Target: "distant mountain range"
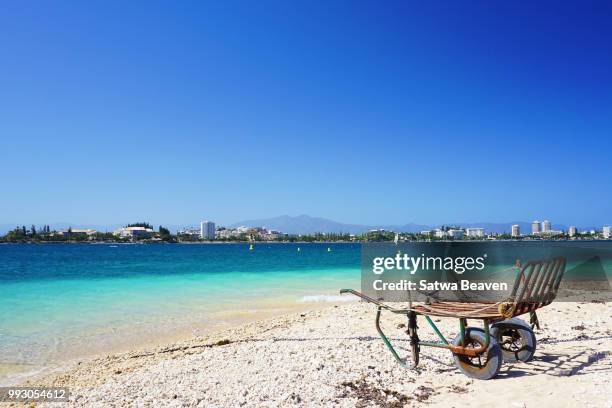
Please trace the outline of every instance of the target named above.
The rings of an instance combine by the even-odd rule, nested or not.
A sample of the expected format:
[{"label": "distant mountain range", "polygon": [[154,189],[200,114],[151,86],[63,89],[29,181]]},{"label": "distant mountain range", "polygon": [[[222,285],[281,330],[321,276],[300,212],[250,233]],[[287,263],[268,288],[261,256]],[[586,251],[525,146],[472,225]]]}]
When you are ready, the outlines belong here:
[{"label": "distant mountain range", "polygon": [[[438,228],[442,225],[431,225],[411,223],[393,225],[383,224],[371,225],[342,223],[319,217],[313,217],[306,215],[293,216],[284,215],[276,217],[246,220],[229,225],[229,227],[245,226],[250,227],[263,227],[291,234],[338,233],[360,234],[373,229],[383,229],[401,232],[416,232]],[[516,222],[494,223],[487,222],[477,223],[448,223],[444,225],[457,225],[463,227],[477,227],[484,228],[486,232],[509,233],[513,224],[519,224],[522,233],[529,233],[531,229],[531,222],[515,221]],[[85,225],[74,223],[63,222],[49,224],[52,230],[60,230],[69,228],[92,228],[101,231],[112,231],[123,226],[119,224],[109,225]],[[0,234],[4,234],[13,229],[19,224],[12,224],[2,223],[0,227]],[[553,223],[552,228],[556,230],[567,230],[567,226]],[[180,227],[176,225],[161,224],[175,232]],[[602,227],[584,226],[578,226],[579,230],[598,229]],[[28,223],[25,228],[31,228]],[[158,224],[152,224],[157,228]]]},{"label": "distant mountain range", "polygon": [[[294,234],[331,233],[339,233],[360,234],[373,229],[383,229],[401,232],[419,232],[425,230],[429,230],[440,227],[442,225],[429,225],[412,223],[393,225],[380,224],[376,225],[346,224],[323,218],[304,215],[294,216],[284,215],[282,216],[262,219],[246,220],[231,225],[231,227],[245,226],[250,227],[259,226],[281,231],[285,233]],[[484,228],[486,232],[497,232],[495,233],[511,232],[511,227],[514,223],[519,225],[522,233],[531,232],[531,222],[518,222],[496,223],[449,223],[445,225],[457,225],[463,227],[477,227]],[[552,229],[566,230],[567,226],[554,224]]]},{"label": "distant mountain range", "polygon": [[[323,218],[304,215],[294,216],[284,215],[281,216],[263,219],[245,220],[231,225],[231,227],[245,226],[250,227],[261,226],[266,228],[280,231],[285,233],[294,234],[333,233],[340,233],[359,234],[372,229],[382,228],[391,229],[391,226],[374,226],[354,224],[346,224]],[[405,226],[407,229],[420,230],[427,227],[416,224],[409,224]]]}]

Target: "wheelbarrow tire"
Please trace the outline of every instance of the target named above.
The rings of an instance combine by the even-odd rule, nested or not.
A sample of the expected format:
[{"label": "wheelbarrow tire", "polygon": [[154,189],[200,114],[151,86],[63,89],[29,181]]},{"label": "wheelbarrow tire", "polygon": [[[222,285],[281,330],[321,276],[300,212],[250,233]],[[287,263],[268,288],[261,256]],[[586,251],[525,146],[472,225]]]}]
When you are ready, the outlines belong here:
[{"label": "wheelbarrow tire", "polygon": [[492,325],[490,330],[491,336],[496,339],[501,348],[504,362],[514,363],[519,361],[523,362],[527,362],[531,361],[535,353],[537,343],[535,335],[529,324],[523,320],[518,318],[511,318]]},{"label": "wheelbarrow tire", "polygon": [[[488,380],[494,378],[499,372],[501,368],[503,358],[501,348],[493,336],[490,336],[490,341],[487,349],[480,357],[470,357],[453,353],[454,362],[458,369],[468,377],[483,380]],[[465,342],[466,346],[476,348],[486,343],[484,330],[477,328],[467,328],[465,334]],[[453,341],[453,345],[461,345],[461,340],[459,333]]]}]

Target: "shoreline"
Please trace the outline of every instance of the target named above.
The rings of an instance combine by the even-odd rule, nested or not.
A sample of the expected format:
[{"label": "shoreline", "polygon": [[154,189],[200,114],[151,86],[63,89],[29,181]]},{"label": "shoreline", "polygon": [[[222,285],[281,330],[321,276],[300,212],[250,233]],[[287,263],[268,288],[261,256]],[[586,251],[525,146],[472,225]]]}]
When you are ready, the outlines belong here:
[{"label": "shoreline", "polygon": [[[342,240],[336,241],[221,241],[217,240],[213,241],[149,241],[145,240],[132,242],[106,241],[85,241],[26,241],[10,242],[0,241],[0,245],[11,245],[62,244],[109,245],[176,245],[180,244],[193,245],[252,244],[252,245],[275,244],[298,244],[302,245],[315,244],[353,244],[392,243],[392,240],[384,241],[364,241],[360,240],[352,241],[346,241]],[[410,243],[441,243],[445,242],[460,243],[491,242],[531,242],[535,243],[550,242],[576,242],[580,243],[591,242],[612,242],[612,239],[599,238],[579,239],[564,238],[554,239],[540,239],[525,238],[521,239],[469,239],[447,240],[443,239],[429,240],[417,240],[399,241],[403,244]]]},{"label": "shoreline", "polygon": [[[373,323],[375,308],[361,302],[342,303],[331,303],[320,309],[282,315],[154,348],[111,355],[77,363],[63,371],[32,378],[20,385],[67,386],[71,388],[70,406],[148,405],[189,406],[381,406],[489,406],[503,399],[517,406],[569,407],[574,406],[601,406],[612,401],[612,390],[608,385],[612,378],[610,344],[612,337],[611,305],[590,303],[555,303],[540,310],[542,330],[536,332],[538,347],[532,363],[504,364],[498,378],[488,381],[472,380],[459,373],[453,364],[451,354],[446,350],[423,348],[419,369],[404,369],[395,362],[378,337]],[[386,315],[382,325],[405,355],[407,338],[398,327],[405,322],[398,315]],[[456,332],[454,319],[441,319],[440,329],[448,335]],[[420,335],[424,341],[432,337],[423,322]]]},{"label": "shoreline", "polygon": [[298,244],[302,245],[315,244],[361,244],[361,241],[276,241],[203,241],[199,242],[187,241],[176,242],[154,241],[117,242],[111,241],[25,241],[23,242],[0,242],[0,245],[13,245],[62,244],[69,244],[102,245],[184,245],[202,245],[243,244],[261,245],[274,244]]},{"label": "shoreline", "polygon": [[[213,313],[217,317],[221,317],[217,323],[204,322],[206,323],[192,322],[179,327],[174,331],[170,330],[155,334],[155,338],[145,337],[142,333],[134,336],[128,342],[119,342],[93,349],[79,349],[74,357],[68,358],[62,353],[51,360],[39,363],[9,363],[2,365],[0,372],[0,386],[19,385],[23,382],[58,372],[69,370],[72,366],[110,356],[156,349],[172,344],[182,343],[199,337],[213,336],[218,333],[234,329],[239,327],[280,317],[290,314],[300,313],[323,309],[332,306],[334,302],[314,299],[315,295],[311,300],[289,302],[267,305],[259,305],[255,310],[239,309]],[[24,366],[37,367],[33,370],[19,369]],[[11,366],[16,367],[12,370],[7,369]]]}]

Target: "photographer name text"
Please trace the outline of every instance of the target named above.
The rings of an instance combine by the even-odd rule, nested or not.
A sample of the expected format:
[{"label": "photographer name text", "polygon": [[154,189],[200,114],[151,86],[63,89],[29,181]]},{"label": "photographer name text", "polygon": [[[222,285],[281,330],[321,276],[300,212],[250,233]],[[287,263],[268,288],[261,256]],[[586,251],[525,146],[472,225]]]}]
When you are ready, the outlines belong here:
[{"label": "photographer name text", "polygon": [[455,291],[459,290],[470,291],[508,291],[508,284],[504,282],[472,282],[468,280],[461,280],[458,282],[447,282],[420,280],[416,282],[409,280],[402,280],[394,282],[386,282],[380,279],[373,281],[373,289],[379,291],[414,291],[418,290],[425,291]]}]

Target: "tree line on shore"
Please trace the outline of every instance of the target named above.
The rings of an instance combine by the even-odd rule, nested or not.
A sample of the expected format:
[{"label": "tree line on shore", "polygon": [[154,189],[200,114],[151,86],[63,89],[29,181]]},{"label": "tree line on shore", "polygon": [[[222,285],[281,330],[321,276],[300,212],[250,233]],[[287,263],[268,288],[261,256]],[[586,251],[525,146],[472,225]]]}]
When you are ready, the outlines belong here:
[{"label": "tree line on shore", "polygon": [[[60,231],[52,230],[48,224],[38,228],[33,224],[29,229],[24,226],[17,227],[0,237],[0,242],[10,242],[14,243],[25,242],[124,242],[130,242],[132,238],[118,236],[110,232],[97,232],[87,233],[80,230],[74,231],[70,226],[68,229]],[[172,241],[173,237],[168,229],[160,225],[158,230],[145,237],[148,239],[153,239],[165,241]],[[141,227],[153,229],[150,224],[140,222],[126,225],[126,227]]]}]

